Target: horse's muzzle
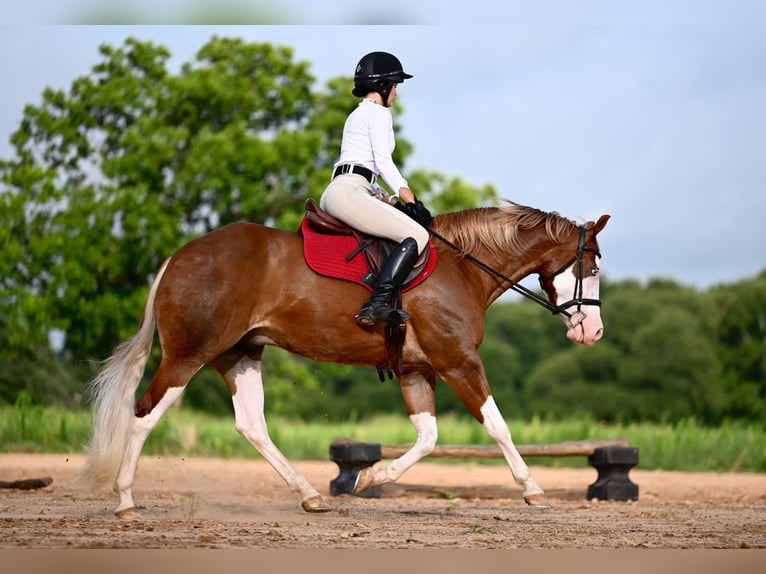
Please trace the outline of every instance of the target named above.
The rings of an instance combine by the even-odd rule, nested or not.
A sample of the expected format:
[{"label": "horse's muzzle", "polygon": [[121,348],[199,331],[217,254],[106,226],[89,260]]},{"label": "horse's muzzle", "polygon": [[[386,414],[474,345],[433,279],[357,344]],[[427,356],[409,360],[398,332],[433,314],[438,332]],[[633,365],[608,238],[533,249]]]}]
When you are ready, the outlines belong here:
[{"label": "horse's muzzle", "polygon": [[574,342],[582,344],[589,347],[602,338],[603,334],[603,324],[600,318],[600,314],[596,313],[590,316],[581,311],[579,311],[564,320],[568,329],[566,337]]}]

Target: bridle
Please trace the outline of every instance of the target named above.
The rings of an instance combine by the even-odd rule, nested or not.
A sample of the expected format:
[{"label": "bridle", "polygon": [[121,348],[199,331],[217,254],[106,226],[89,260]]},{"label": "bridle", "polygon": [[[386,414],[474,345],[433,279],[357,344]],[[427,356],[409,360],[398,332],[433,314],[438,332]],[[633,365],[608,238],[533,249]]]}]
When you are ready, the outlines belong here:
[{"label": "bridle", "polygon": [[[563,264],[558,270],[549,276],[544,278],[541,277],[541,282],[551,280],[570,267],[573,263],[577,262],[577,270],[572,299],[562,304],[555,306],[549,304],[552,309],[554,314],[563,314],[567,319],[566,324],[571,329],[577,327],[587,316],[582,310],[583,305],[601,306],[601,302],[597,299],[583,298],[584,253],[587,251],[594,253],[600,259],[601,255],[597,249],[591,247],[585,246],[585,229],[582,225],[578,226],[579,236],[578,249],[576,255]],[[576,312],[570,313],[567,309],[576,305]]]},{"label": "bridle", "polygon": [[[579,234],[578,248],[576,254],[551,275],[539,278],[541,282],[550,281],[570,267],[573,263],[577,263],[577,271],[574,290],[571,300],[556,306],[546,298],[509,278],[467,252],[444,237],[430,227],[427,228],[430,233],[467,259],[482,269],[510,284],[510,289],[519,293],[550,311],[555,315],[563,315],[566,319],[565,323],[569,329],[577,328],[587,316],[582,310],[583,305],[601,306],[600,299],[583,298],[584,255],[586,251],[594,253],[597,257],[601,257],[600,252],[596,249],[585,245],[585,229],[583,225],[578,226]],[[576,306],[576,310],[572,313],[567,309]]]}]

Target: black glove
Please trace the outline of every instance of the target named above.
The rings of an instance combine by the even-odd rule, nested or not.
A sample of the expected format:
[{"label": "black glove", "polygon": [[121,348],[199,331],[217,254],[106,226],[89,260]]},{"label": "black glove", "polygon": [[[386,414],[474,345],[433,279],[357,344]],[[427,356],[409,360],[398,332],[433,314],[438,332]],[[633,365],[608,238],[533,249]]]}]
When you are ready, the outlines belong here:
[{"label": "black glove", "polygon": [[398,202],[393,205],[398,209],[426,228],[430,227],[432,220],[432,216],[430,212],[421,201],[416,199],[414,203],[404,203]]}]

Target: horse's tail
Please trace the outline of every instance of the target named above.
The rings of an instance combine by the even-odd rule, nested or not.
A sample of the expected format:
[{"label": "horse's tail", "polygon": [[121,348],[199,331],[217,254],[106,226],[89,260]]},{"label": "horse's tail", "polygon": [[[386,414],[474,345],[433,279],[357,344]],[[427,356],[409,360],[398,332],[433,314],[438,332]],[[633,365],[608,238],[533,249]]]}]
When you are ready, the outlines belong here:
[{"label": "horse's tail", "polygon": [[143,373],[153,342],[155,326],[154,302],[158,286],[168,264],[169,258],[163,264],[150,289],[139,329],[134,337],[120,344],[104,363],[102,369],[90,384],[93,414],[93,432],[91,440],[86,449],[88,457],[82,478],[93,488],[115,484],[123,455],[128,445],[134,413],[135,394]]}]

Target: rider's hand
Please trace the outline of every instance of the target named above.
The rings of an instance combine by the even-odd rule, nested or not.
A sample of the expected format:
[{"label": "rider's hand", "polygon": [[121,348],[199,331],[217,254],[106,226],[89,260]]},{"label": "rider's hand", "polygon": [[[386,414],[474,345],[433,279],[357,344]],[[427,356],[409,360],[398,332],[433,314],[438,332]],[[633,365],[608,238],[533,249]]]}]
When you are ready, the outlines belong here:
[{"label": "rider's hand", "polygon": [[432,220],[432,216],[430,212],[421,201],[417,200],[413,195],[413,201],[406,203],[397,202],[394,206],[424,227],[427,228],[431,225]]}]

